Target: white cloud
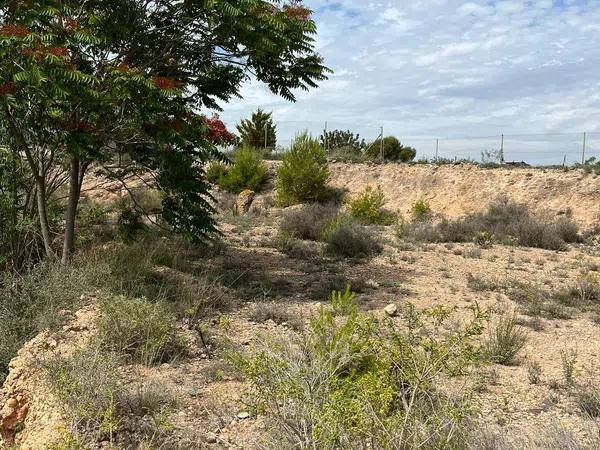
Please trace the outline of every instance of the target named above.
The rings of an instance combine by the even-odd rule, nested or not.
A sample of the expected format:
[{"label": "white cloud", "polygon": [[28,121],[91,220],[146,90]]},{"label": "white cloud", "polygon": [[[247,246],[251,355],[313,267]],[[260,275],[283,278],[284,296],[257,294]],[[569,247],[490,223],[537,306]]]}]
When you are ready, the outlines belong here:
[{"label": "white cloud", "polygon": [[231,125],[258,107],[273,109],[279,122],[280,136],[284,142],[297,130],[305,128],[318,132],[327,120],[330,127],[351,128],[368,138],[376,136],[378,126],[384,123],[388,132],[403,136],[460,136],[478,134],[557,132],[580,132],[584,126],[600,130],[600,104],[598,75],[600,68],[600,4],[597,0],[558,1],[546,0],[474,0],[470,1],[448,0],[380,0],[369,3],[362,0],[304,0],[315,11],[319,32],[319,50],[336,73],[318,89],[307,93],[299,92],[297,104],[290,104],[272,95],[263,87],[254,83],[243,88],[244,99],[226,105],[222,116]]}]

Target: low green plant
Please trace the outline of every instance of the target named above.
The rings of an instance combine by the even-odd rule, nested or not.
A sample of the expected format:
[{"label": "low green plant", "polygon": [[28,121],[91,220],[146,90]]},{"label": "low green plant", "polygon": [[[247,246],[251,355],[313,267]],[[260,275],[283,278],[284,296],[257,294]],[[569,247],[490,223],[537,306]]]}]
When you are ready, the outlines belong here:
[{"label": "low green plant", "polygon": [[509,365],[514,363],[517,355],[523,348],[527,341],[527,332],[518,323],[516,314],[512,313],[505,313],[500,316],[496,322],[491,325],[485,344],[485,352],[488,358],[493,362],[504,365]]},{"label": "low green plant", "polygon": [[563,378],[566,384],[570,386],[575,385],[576,369],[577,359],[578,355],[576,350],[572,349],[561,351],[561,362],[562,366]]},{"label": "low green plant", "polygon": [[128,206],[121,209],[118,219],[118,235],[124,242],[129,244],[132,243],[140,237],[140,235],[148,229],[143,219],[143,214],[140,210],[133,207]]},{"label": "low green plant", "polygon": [[530,384],[535,385],[539,384],[541,380],[542,370],[542,368],[538,361],[534,361],[527,365],[528,380]]},{"label": "low green plant", "polygon": [[351,216],[365,224],[369,224],[390,225],[394,223],[396,218],[394,214],[383,209],[386,202],[385,196],[379,184],[376,188],[369,186],[355,197],[348,202],[349,209]]},{"label": "low green plant", "polygon": [[282,163],[277,172],[276,188],[277,192],[277,200],[280,205],[285,206],[307,202],[321,201],[327,194],[327,184],[330,178],[330,174],[324,150],[319,144],[317,140],[313,139],[307,132],[297,136],[292,144],[290,151],[284,154]]},{"label": "low green plant", "polygon": [[415,221],[423,221],[427,220],[430,216],[432,211],[430,206],[428,202],[424,199],[420,199],[413,204],[411,208],[412,215]]},{"label": "low green plant", "polygon": [[99,340],[103,348],[124,356],[130,361],[148,365],[170,361],[179,356],[185,351],[185,341],[179,334],[176,320],[166,305],[160,302],[151,302],[145,299],[131,298],[124,296],[109,296],[101,300],[99,307],[99,316],[96,321]]},{"label": "low green plant", "polygon": [[469,412],[468,402],[446,397],[438,387],[440,379],[463,374],[477,360],[474,339],[482,330],[482,315],[476,310],[473,320],[449,333],[439,332],[453,316],[452,310],[440,306],[421,311],[407,305],[401,318],[402,325],[387,320],[379,321],[373,315],[359,312],[356,307],[345,308],[349,314],[337,318],[333,309],[322,307],[310,321],[304,332],[274,339],[267,338],[251,352],[231,355],[231,360],[246,376],[251,387],[249,399],[255,411],[264,417],[269,435],[265,443],[266,448],[316,448],[325,450],[374,448],[388,450],[403,448],[461,448],[465,445]]},{"label": "low green plant", "polygon": [[348,315],[356,312],[356,296],[354,292],[353,293],[349,284],[344,291],[334,291],[331,293],[330,300],[334,313],[338,315]]},{"label": "low green plant", "polygon": [[208,181],[214,184],[220,185],[222,181],[227,175],[229,172],[229,167],[225,164],[220,162],[211,162],[208,166],[206,170],[206,176]]},{"label": "low green plant", "polygon": [[324,240],[327,244],[327,252],[331,254],[344,257],[355,258],[369,257],[382,251],[382,246],[371,234],[371,233],[352,218],[344,215],[340,215],[329,224],[326,228],[323,236]]}]

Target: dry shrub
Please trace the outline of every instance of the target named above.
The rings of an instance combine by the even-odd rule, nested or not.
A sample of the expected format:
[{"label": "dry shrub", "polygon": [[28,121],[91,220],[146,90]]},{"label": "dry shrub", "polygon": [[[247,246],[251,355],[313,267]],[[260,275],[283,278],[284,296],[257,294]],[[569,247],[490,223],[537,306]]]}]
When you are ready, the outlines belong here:
[{"label": "dry shrub", "polygon": [[505,313],[499,317],[497,321],[493,323],[489,331],[485,345],[485,351],[488,358],[492,361],[499,364],[508,365],[513,364],[517,355],[523,348],[527,341],[527,334],[523,327],[518,325],[518,319],[515,313]]},{"label": "dry shrub", "polygon": [[280,231],[300,239],[312,240],[317,241],[321,239],[324,231],[328,224],[337,216],[339,208],[333,205],[309,204],[300,208],[292,209],[288,209],[284,211],[280,227]]}]

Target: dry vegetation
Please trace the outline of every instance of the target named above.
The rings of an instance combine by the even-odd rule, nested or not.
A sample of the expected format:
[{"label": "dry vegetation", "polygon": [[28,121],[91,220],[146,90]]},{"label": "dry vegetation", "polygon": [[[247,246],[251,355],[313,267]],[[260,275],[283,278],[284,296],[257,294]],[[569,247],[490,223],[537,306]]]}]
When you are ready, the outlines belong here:
[{"label": "dry vegetation", "polygon": [[[444,218],[423,199],[412,204],[404,217],[388,209],[387,199],[380,189],[364,186],[364,191],[339,202],[314,203],[283,208],[272,206],[267,189],[247,215],[237,215],[228,194],[219,192],[222,239],[207,247],[193,247],[168,234],[145,226],[120,243],[108,203],[105,214],[88,227],[95,230],[88,245],[69,266],[46,264],[20,280],[4,281],[0,290],[0,332],[9,337],[0,342],[0,360],[4,374],[18,347],[42,329],[60,330],[75,309],[91,304],[97,312],[90,324],[93,336],[85,346],[64,354],[52,353],[40,363],[50,390],[60,400],[66,421],[55,449],[95,448],[158,448],[479,449],[599,449],[600,387],[595,373],[600,362],[600,249],[593,234],[584,234],[570,217],[552,217],[501,197],[485,211],[454,219]],[[26,440],[27,426],[16,430],[17,442]]]}]

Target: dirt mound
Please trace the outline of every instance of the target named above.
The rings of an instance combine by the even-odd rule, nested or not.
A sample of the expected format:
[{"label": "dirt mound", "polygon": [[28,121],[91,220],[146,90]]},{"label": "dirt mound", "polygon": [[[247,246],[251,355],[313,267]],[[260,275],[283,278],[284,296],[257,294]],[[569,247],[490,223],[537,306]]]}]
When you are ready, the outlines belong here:
[{"label": "dirt mound", "polygon": [[[61,406],[47,385],[43,371],[42,362],[49,357],[67,354],[91,337],[90,324],[95,313],[93,309],[87,308],[76,313],[62,330],[56,333],[42,332],[22,347],[17,356],[11,361],[9,374],[0,391],[0,449],[14,445],[23,450],[38,450],[46,449],[60,438],[61,431],[67,430],[67,424],[63,416]],[[64,311],[65,315],[70,316],[70,312]]]},{"label": "dirt mound", "polygon": [[470,213],[482,211],[498,196],[504,195],[515,201],[526,204],[534,209],[559,215],[571,213],[580,225],[587,228],[597,223],[600,216],[600,178],[594,175],[587,175],[581,170],[540,169],[506,168],[485,169],[469,164],[435,166],[437,165],[361,164],[331,163],[332,186],[347,189],[351,195],[359,192],[369,185],[381,185],[388,202],[386,206],[390,209],[398,210],[403,214],[409,214],[411,206],[419,199],[426,199],[434,211],[452,218]]}]

